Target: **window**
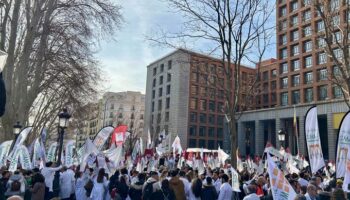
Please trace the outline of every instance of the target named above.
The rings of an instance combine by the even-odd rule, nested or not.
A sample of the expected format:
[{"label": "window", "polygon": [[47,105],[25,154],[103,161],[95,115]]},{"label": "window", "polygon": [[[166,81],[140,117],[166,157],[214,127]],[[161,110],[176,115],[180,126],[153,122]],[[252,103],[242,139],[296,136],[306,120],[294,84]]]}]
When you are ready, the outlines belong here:
[{"label": "window", "polygon": [[191,98],[190,108],[193,109],[197,109],[197,99],[195,98]]},{"label": "window", "polygon": [[299,54],[299,46],[298,45],[294,45],[292,48],[292,56],[295,56]]},{"label": "window", "polygon": [[280,43],[281,45],[285,45],[287,42],[287,37],[284,33],[284,35],[282,35],[280,39]]},{"label": "window", "polygon": [[276,69],[275,69],[271,71],[271,77],[276,77],[277,73]]},{"label": "window", "polygon": [[293,60],[292,63],[293,71],[296,71],[300,69],[300,67],[299,60]]},{"label": "window", "polygon": [[333,94],[334,98],[342,98],[343,97],[343,93],[342,92],[341,87],[337,86],[334,86],[333,89]]},{"label": "window", "polygon": [[154,112],[155,103],[153,101],[151,107],[152,112]]},{"label": "window", "polygon": [[190,126],[189,128],[189,132],[191,136],[196,136],[196,126]]},{"label": "window", "polygon": [[199,78],[199,74],[195,72],[192,72],[191,78],[192,76],[192,81],[197,83],[199,79],[198,76]]},{"label": "window", "polygon": [[224,97],[224,90],[217,90],[217,95],[218,99],[223,99]]},{"label": "window", "polygon": [[306,41],[304,44],[304,50],[305,52],[309,52],[312,51],[312,41]]},{"label": "window", "polygon": [[323,32],[325,30],[325,26],[324,21],[318,21],[317,24],[317,32]]},{"label": "window", "polygon": [[306,73],[305,74],[305,84],[309,84],[313,82],[313,73],[312,72],[308,72]]},{"label": "window", "polygon": [[215,149],[216,148],[215,145],[215,141],[213,140],[208,140],[208,147],[206,148],[211,149]]},{"label": "window", "polygon": [[287,21],[285,20],[283,21],[282,21],[280,25],[280,29],[281,31],[286,30],[287,26]]},{"label": "window", "polygon": [[215,106],[216,108],[215,101],[209,101],[209,111],[214,112],[215,112]]},{"label": "window", "polygon": [[206,148],[206,140],[200,139],[199,142],[198,146],[201,148]]},{"label": "window", "polygon": [[298,2],[296,1],[294,2],[292,2],[291,5],[291,10],[292,12],[297,10],[298,8]]},{"label": "window", "polygon": [[304,33],[305,38],[306,37],[311,35],[312,33],[311,26],[306,26],[307,27],[304,27],[303,31]]},{"label": "window", "polygon": [[206,127],[202,126],[201,126],[199,128],[199,136],[203,136],[202,137],[206,136]]},{"label": "window", "polygon": [[171,74],[169,72],[167,75],[167,82],[170,82],[171,80]]},{"label": "window", "polygon": [[332,22],[333,26],[339,26],[340,24],[340,19],[339,15],[337,15],[332,18]]},{"label": "window", "polygon": [[195,139],[189,139],[189,147],[193,147],[191,148],[197,147],[197,140]]},{"label": "window", "polygon": [[201,99],[200,102],[200,110],[202,111],[206,111],[207,107],[206,104],[206,100]]},{"label": "window", "polygon": [[341,72],[338,66],[334,66],[333,69],[333,76],[341,76]]},{"label": "window", "polygon": [[304,6],[311,5],[311,0],[303,0],[303,2]]},{"label": "window", "polygon": [[300,75],[294,75],[293,78],[293,86],[298,86],[300,83]]},{"label": "window", "polygon": [[163,89],[161,88],[159,88],[158,91],[158,96],[161,97],[162,95],[162,93]]},{"label": "window", "polygon": [[339,0],[331,0],[330,3],[330,9],[333,11],[337,9],[339,9],[340,4]]},{"label": "window", "polygon": [[209,127],[208,130],[208,136],[211,137],[215,137],[215,128],[213,127]]},{"label": "window", "polygon": [[327,80],[327,69],[322,69],[318,71],[319,77],[319,81],[326,80]]},{"label": "window", "polygon": [[162,100],[158,100],[158,111],[162,110]]},{"label": "window", "polygon": [[165,115],[165,122],[168,122],[169,120],[169,112],[166,112]]},{"label": "window", "polygon": [[343,57],[342,51],[338,48],[337,49],[333,49],[333,53],[334,53],[336,59],[342,59]]},{"label": "window", "polygon": [[[320,5],[320,9],[322,13],[324,10],[324,9],[323,5]],[[320,17],[321,15],[321,14],[317,9],[317,17]]]},{"label": "window", "polygon": [[281,17],[286,16],[287,12],[287,8],[285,6],[281,8],[280,11],[280,15]]},{"label": "window", "polygon": [[109,118],[113,118],[113,112],[110,112],[109,114]]},{"label": "window", "polygon": [[305,57],[305,68],[313,67],[312,66],[312,58],[310,55],[309,57]]},{"label": "window", "polygon": [[341,43],[342,39],[342,37],[341,32],[337,31],[339,32],[335,32],[332,39],[333,39],[333,44],[340,43]]},{"label": "window", "polygon": [[153,76],[157,74],[157,68],[155,68],[157,67],[153,68]]},{"label": "window", "polygon": [[194,95],[198,95],[198,86],[194,85],[191,85],[191,94]]},{"label": "window", "polygon": [[207,122],[206,115],[205,113],[200,113],[199,117],[200,119],[200,123],[206,123]]},{"label": "window", "polygon": [[156,79],[153,79],[153,81],[152,86],[155,87],[156,85]]},{"label": "window", "polygon": [[170,97],[166,98],[166,109],[169,109],[170,107],[170,98],[168,98]]},{"label": "window", "polygon": [[223,136],[223,128],[217,128],[217,136],[218,138],[222,138]]},{"label": "window", "polygon": [[281,82],[281,88],[285,89],[286,88],[288,87],[288,77],[284,78],[283,78]]},{"label": "window", "polygon": [[308,88],[306,89],[305,90],[305,102],[308,103],[312,102],[313,100],[313,88]]},{"label": "window", "polygon": [[283,92],[285,93],[281,93],[281,106],[285,106],[288,105],[288,92]]},{"label": "window", "polygon": [[275,90],[276,88],[276,81],[272,81],[271,84],[271,90]]},{"label": "window", "polygon": [[327,60],[326,54],[324,53],[319,53],[318,56],[318,64],[325,64]]},{"label": "window", "polygon": [[208,123],[210,124],[214,124],[215,122],[215,115],[211,114],[209,114],[208,117]]},{"label": "window", "polygon": [[169,95],[171,90],[171,86],[169,85],[167,85],[166,90],[166,94]]},{"label": "window", "polygon": [[224,111],[224,104],[222,102],[218,102],[217,105],[217,112],[223,113]]},{"label": "window", "polygon": [[317,41],[318,47],[321,48],[322,48],[326,46],[326,42],[324,38],[318,38]]},{"label": "window", "polygon": [[215,99],[216,95],[216,92],[214,88],[209,88],[209,96],[211,99]]},{"label": "window", "polygon": [[280,59],[285,59],[287,56],[287,49],[282,49],[280,53],[281,53],[280,57],[282,58]]},{"label": "window", "polygon": [[319,100],[326,100],[327,98],[327,85],[323,85],[325,86],[319,86],[318,91],[319,96]]},{"label": "window", "polygon": [[203,96],[207,96],[207,88],[205,87],[200,87],[200,95]]},{"label": "window", "polygon": [[291,40],[294,41],[298,40],[299,38],[299,34],[298,30],[296,30],[292,32],[292,36]]},{"label": "window", "polygon": [[286,63],[282,63],[281,66],[281,74],[286,73],[288,73],[288,64]]},{"label": "window", "polygon": [[168,70],[171,70],[172,68],[172,60],[169,60],[168,63]]},{"label": "window", "polygon": [[218,116],[217,117],[217,124],[222,126],[224,123],[224,116],[220,115]]},{"label": "window", "polygon": [[152,90],[152,99],[156,98],[155,97],[155,92],[156,94],[155,90]]},{"label": "window", "polygon": [[303,19],[305,22],[310,20],[311,18],[311,12],[309,9],[307,12],[306,10],[303,14]]},{"label": "window", "polygon": [[164,72],[164,64],[161,64],[160,67],[160,72]]},{"label": "window", "polygon": [[160,76],[159,79],[159,85],[163,84],[163,76]]},{"label": "window", "polygon": [[192,122],[196,123],[197,121],[197,113],[195,112],[191,112],[190,115],[190,122]]},{"label": "window", "polygon": [[300,103],[300,94],[299,90],[295,90],[297,91],[292,91],[292,104],[296,104]]},{"label": "window", "polygon": [[263,80],[266,81],[268,80],[268,71],[264,71],[266,72],[263,72],[262,77]]},{"label": "window", "polygon": [[296,15],[297,16],[292,16],[291,19],[291,25],[294,26],[298,25],[298,16]]}]

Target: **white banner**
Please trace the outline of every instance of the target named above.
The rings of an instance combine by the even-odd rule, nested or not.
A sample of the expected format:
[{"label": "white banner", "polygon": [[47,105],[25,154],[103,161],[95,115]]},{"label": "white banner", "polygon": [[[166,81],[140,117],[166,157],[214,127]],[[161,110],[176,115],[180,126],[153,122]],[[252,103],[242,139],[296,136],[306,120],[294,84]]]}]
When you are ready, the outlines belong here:
[{"label": "white banner", "polygon": [[293,188],[285,177],[284,174],[276,165],[269,154],[267,154],[268,170],[267,169],[269,176],[271,189],[273,197],[273,199],[280,200],[294,200],[297,194],[296,193]]},{"label": "white banner", "polygon": [[35,138],[33,150],[33,155],[32,160],[33,168],[37,167],[41,166],[40,165],[39,161],[41,160],[41,154],[42,156],[41,150],[42,152],[41,147],[41,145],[39,139],[38,137],[36,140]]},{"label": "white banner", "polygon": [[25,128],[19,133],[18,137],[14,146],[14,148],[19,146],[19,145],[23,144],[24,140],[25,141],[32,129],[32,127],[27,127]]},{"label": "white banner", "polygon": [[233,191],[237,192],[241,192],[239,187],[240,185],[239,180],[239,176],[237,172],[234,168],[231,167],[232,179],[232,187]]},{"label": "white banner", "polygon": [[345,170],[346,171],[345,174],[343,183],[342,187],[344,191],[348,193],[349,192],[350,192],[349,188],[350,180],[350,153],[348,153],[347,156],[347,158]]},{"label": "white banner", "polygon": [[316,173],[318,170],[325,166],[324,158],[323,157],[320,139],[319,132],[317,114],[317,107],[313,107],[307,112],[305,122],[305,133],[309,157],[311,169],[312,174]]},{"label": "white banner", "polygon": [[140,142],[138,139],[135,144],[131,155],[131,159],[134,160],[136,159],[138,151],[139,153],[140,151]]},{"label": "white banner", "polygon": [[278,157],[279,159],[283,159],[284,157],[278,150],[271,146],[270,147],[266,147],[264,151],[265,153],[269,153],[273,155],[274,156]]},{"label": "white banner", "polygon": [[89,155],[93,153],[93,154],[97,155],[99,152],[99,151],[89,138],[88,138],[85,143],[83,147],[82,157],[80,165],[80,171],[83,172],[85,167],[86,161]]},{"label": "white banner", "polygon": [[15,172],[17,170],[18,160],[20,152],[20,148],[16,148],[16,149],[13,153],[12,157],[10,157],[10,161],[9,170],[11,172]]},{"label": "white banner", "polygon": [[65,166],[67,167],[71,167],[73,164],[73,156],[74,152],[73,151],[75,146],[74,142],[76,141],[72,140],[69,140],[66,145],[65,154]]},{"label": "white banner", "polygon": [[13,141],[14,140],[11,140],[3,142],[0,146],[0,167],[5,166],[6,166],[7,158],[7,156],[11,147],[11,145]]},{"label": "white banner", "polygon": [[32,166],[30,156],[27,148],[23,145],[19,146],[21,147],[18,147],[19,154],[19,158],[21,165],[22,169],[28,170],[32,169]]},{"label": "white banner", "polygon": [[219,145],[218,150],[218,157],[219,161],[223,166],[225,163],[226,159],[230,158],[229,157],[229,155],[224,152],[220,147]]},{"label": "white banner", "polygon": [[340,178],[345,176],[346,168],[346,163],[348,154],[350,147],[350,112],[348,112],[343,118],[339,129],[338,140],[337,150],[336,161],[336,178]]},{"label": "white banner", "polygon": [[174,157],[176,154],[177,151],[180,155],[182,152],[182,150],[180,138],[177,136],[176,137],[172,145]]},{"label": "white banner", "polygon": [[113,132],[114,128],[111,126],[107,126],[109,127],[105,127],[100,130],[93,141],[93,143],[100,152],[108,139],[111,133]]},{"label": "white banner", "polygon": [[48,150],[47,159],[48,162],[54,162],[55,160],[55,156],[56,150],[58,145],[57,142],[55,142],[51,144]]}]

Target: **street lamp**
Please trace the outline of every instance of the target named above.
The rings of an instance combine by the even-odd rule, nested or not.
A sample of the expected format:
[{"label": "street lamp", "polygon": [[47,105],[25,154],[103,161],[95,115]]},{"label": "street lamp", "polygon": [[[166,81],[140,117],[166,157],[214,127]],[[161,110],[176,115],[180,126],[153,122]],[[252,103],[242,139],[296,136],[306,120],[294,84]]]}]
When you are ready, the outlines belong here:
[{"label": "street lamp", "polygon": [[[63,141],[64,131],[68,126],[69,120],[71,116],[68,112],[67,109],[68,108],[63,108],[61,113],[58,114],[59,121],[58,124],[58,138],[59,148],[57,153],[57,150],[56,153],[55,158],[56,158],[58,152],[58,155],[58,157],[56,161],[57,165],[60,165],[61,163],[61,158],[63,145]],[[58,197],[59,195],[59,175],[60,177],[59,171],[56,171],[54,176],[53,185],[53,195],[54,197]]]},{"label": "street lamp", "polygon": [[284,130],[280,129],[278,132],[278,138],[281,144],[284,144],[286,133]]},{"label": "street lamp", "polygon": [[11,145],[11,147],[9,152],[10,154],[13,149],[18,137],[20,132],[21,132],[22,126],[21,126],[19,121],[17,121],[15,125],[13,127],[13,133],[15,136],[15,137]]}]

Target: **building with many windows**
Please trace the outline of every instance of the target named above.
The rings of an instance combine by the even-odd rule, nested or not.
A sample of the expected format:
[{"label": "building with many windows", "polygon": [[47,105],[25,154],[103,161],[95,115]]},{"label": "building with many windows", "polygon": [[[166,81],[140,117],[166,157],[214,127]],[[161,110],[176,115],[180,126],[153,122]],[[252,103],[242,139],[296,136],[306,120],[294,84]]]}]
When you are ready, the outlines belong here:
[{"label": "building with many windows", "polygon": [[[216,149],[218,145],[223,146],[224,134],[224,124],[225,118],[223,110],[224,102],[224,89],[221,87],[226,80],[221,62],[218,59],[183,49],[179,49],[161,58],[147,66],[147,73],[145,123],[145,133],[149,132],[154,136],[153,140],[161,131],[165,130],[166,134],[171,134],[171,142],[177,135],[180,137],[183,148],[190,147],[201,147],[211,149]],[[245,86],[248,81],[255,72],[253,68],[241,67],[242,85]],[[245,95],[243,91],[241,96]]]}]

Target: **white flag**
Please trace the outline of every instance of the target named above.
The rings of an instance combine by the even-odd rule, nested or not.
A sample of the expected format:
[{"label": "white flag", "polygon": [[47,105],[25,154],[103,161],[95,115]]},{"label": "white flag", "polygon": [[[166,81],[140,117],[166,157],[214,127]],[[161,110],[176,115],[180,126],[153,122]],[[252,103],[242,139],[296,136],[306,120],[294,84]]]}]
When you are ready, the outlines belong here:
[{"label": "white flag", "polygon": [[293,188],[285,177],[283,172],[278,168],[272,159],[269,154],[267,154],[268,170],[267,169],[269,176],[271,189],[273,197],[273,199],[280,200],[294,200],[297,194],[296,193]]},{"label": "white flag", "polygon": [[324,158],[323,157],[320,139],[319,132],[317,116],[317,107],[313,107],[311,108],[310,108],[306,115],[305,126],[305,133],[308,151],[311,169],[312,174],[316,173],[318,170],[325,166]]},{"label": "white flag", "polygon": [[174,157],[176,154],[177,151],[180,155],[182,152],[182,150],[180,138],[177,136],[176,137],[172,145]]},{"label": "white flag", "polygon": [[23,145],[22,145],[18,147],[19,155],[19,161],[20,159],[21,166],[23,169],[28,170],[32,169],[32,166],[30,157],[27,147],[26,147]]},{"label": "white flag", "polygon": [[82,172],[84,169],[86,162],[87,159],[90,154],[92,154],[96,155],[100,152],[99,151],[89,138],[88,138],[85,143],[83,147],[84,147],[82,154],[82,159],[80,165],[80,171]]},{"label": "white flag", "polygon": [[339,129],[338,140],[337,152],[336,157],[336,178],[340,178],[345,176],[346,169],[346,165],[348,153],[350,149],[350,112],[348,112],[343,118]]},{"label": "white flag", "polygon": [[27,127],[23,129],[19,134],[15,142],[15,144],[11,153],[11,154],[14,153],[15,149],[24,143],[24,142],[28,136],[32,129],[32,127]]},{"label": "white flag", "polygon": [[241,192],[239,187],[240,185],[239,180],[239,176],[237,172],[234,168],[231,167],[232,179],[232,187],[233,191],[237,192]]},{"label": "white flag", "polygon": [[229,155],[224,152],[220,147],[219,145],[218,150],[218,157],[219,161],[223,166],[225,163],[226,159],[230,158],[229,157]]},{"label": "white flag", "polygon": [[55,160],[55,153],[58,145],[57,142],[55,142],[51,144],[48,150],[47,159],[47,161],[54,162]]},{"label": "white flag", "polygon": [[33,168],[38,167],[40,166],[38,164],[40,163],[37,163],[41,157],[42,154],[41,153],[42,150],[41,145],[38,137],[37,140],[36,138],[34,142],[33,153],[32,162]]},{"label": "white flag", "polygon": [[147,144],[147,148],[151,148],[152,143],[151,140],[151,135],[149,130],[148,128],[148,133]]}]

